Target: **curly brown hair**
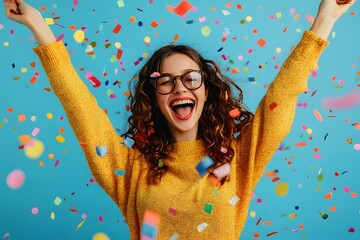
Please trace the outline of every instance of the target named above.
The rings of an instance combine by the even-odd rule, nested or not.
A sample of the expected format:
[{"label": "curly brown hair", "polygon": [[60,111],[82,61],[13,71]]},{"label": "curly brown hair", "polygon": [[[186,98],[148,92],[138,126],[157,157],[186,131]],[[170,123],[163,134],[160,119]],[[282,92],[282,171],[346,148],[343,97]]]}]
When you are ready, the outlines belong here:
[{"label": "curly brown hair", "polygon": [[[215,163],[209,170],[212,175],[214,169],[226,163],[230,163],[234,155],[234,151],[231,146],[235,134],[241,131],[244,126],[251,122],[253,118],[253,114],[245,108],[242,102],[243,96],[241,88],[234,83],[234,81],[222,74],[217,63],[203,58],[199,52],[188,46],[184,45],[167,45],[155,51],[135,77],[134,75],[130,83],[131,94],[129,98],[132,115],[128,118],[129,128],[124,135],[133,139],[135,143],[133,147],[137,149],[145,156],[150,166],[147,175],[147,180],[149,184],[157,184],[169,168],[163,164],[159,164],[159,160],[171,157],[172,148],[171,137],[167,122],[157,106],[156,99],[156,90],[152,84],[150,75],[155,72],[160,72],[164,60],[169,56],[175,53],[180,53],[187,56],[197,63],[199,67],[204,73],[204,78],[205,88],[208,89],[208,95],[199,123],[198,135],[202,140],[203,144],[209,151],[209,155]],[[229,111],[236,108],[240,111],[237,116],[230,116]],[[233,94],[232,87],[235,87],[239,92],[236,98]],[[223,184],[225,179],[220,182]],[[225,148],[227,151],[221,150]]]}]

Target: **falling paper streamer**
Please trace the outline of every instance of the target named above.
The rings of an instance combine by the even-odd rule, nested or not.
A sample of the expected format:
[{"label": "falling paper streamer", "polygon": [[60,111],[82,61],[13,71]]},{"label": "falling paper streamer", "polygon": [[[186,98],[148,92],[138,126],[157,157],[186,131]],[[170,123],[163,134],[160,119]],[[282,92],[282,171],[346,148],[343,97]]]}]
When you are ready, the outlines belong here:
[{"label": "falling paper streamer", "polygon": [[360,103],[360,91],[355,91],[342,96],[335,98],[326,98],[323,100],[323,104],[327,107],[329,108],[346,109],[354,107],[358,104]]}]

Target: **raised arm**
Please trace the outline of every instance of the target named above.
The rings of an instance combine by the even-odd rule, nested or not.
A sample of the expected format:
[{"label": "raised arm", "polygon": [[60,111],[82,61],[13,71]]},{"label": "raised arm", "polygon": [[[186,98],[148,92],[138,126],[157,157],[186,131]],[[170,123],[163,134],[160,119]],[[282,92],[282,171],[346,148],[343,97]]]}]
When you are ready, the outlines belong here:
[{"label": "raised arm", "polygon": [[251,179],[251,188],[255,187],[263,172],[269,162],[280,144],[290,131],[295,114],[297,98],[306,88],[309,75],[315,68],[319,57],[327,44],[326,40],[332,28],[336,21],[354,2],[347,3],[340,5],[336,3],[336,0],[324,0],[320,3],[318,14],[310,31],[306,31],[298,45],[284,63],[280,71],[275,79],[270,85],[266,94],[260,103],[257,109],[252,123],[245,127],[238,140],[237,145],[239,155],[237,160],[239,163],[237,171],[241,174],[244,168],[248,168],[251,175],[246,177]]},{"label": "raised arm", "polygon": [[[127,186],[126,182],[131,176],[131,172],[132,163],[129,163],[129,152],[128,148],[121,144],[122,140],[117,134],[105,112],[99,107],[94,97],[80,78],[72,64],[67,50],[62,42],[56,42],[56,38],[38,10],[21,0],[4,0],[5,11],[8,18],[24,25],[30,29],[34,34],[40,46],[36,47],[34,50],[39,57],[47,75],[54,92],[59,99],[64,109],[77,138],[81,144],[90,168],[96,180],[100,185],[113,199],[118,205],[120,200],[124,204],[126,201]],[[116,170],[125,170],[127,174],[120,179],[114,172]],[[101,153],[103,154],[97,154],[97,147],[108,150]],[[120,190],[123,199],[118,198]]]}]

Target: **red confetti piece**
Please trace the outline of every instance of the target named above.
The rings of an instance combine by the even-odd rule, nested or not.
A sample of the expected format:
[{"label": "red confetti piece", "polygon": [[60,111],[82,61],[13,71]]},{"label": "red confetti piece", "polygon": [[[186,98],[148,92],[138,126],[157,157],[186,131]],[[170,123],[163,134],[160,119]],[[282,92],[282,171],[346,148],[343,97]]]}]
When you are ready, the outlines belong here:
[{"label": "red confetti piece", "polygon": [[85,77],[92,83],[94,88],[99,87],[101,84],[101,82],[94,76],[89,72],[87,73],[86,73]]},{"label": "red confetti piece", "polygon": [[272,112],[278,105],[274,102],[270,104],[269,107]]},{"label": "red confetti piece", "polygon": [[353,228],[349,228],[348,232],[353,233],[355,232],[355,229]]},{"label": "red confetti piece", "polygon": [[153,20],[150,24],[150,26],[154,28],[158,27],[159,24],[158,23],[156,20]]},{"label": "red confetti piece", "polygon": [[118,34],[120,31],[122,26],[119,24],[118,23],[112,31],[113,33]]},{"label": "red confetti piece", "polygon": [[267,237],[277,234],[279,232],[274,231],[274,232],[269,233],[268,232]]},{"label": "red confetti piece", "polygon": [[173,12],[179,15],[180,16],[184,16],[188,11],[192,9],[192,5],[188,2],[185,0],[183,0],[179,5],[175,7],[171,6],[167,6],[167,10],[170,12]]},{"label": "red confetti piece", "polygon": [[123,51],[120,49],[118,49],[116,56],[117,59],[120,60],[122,56]]}]

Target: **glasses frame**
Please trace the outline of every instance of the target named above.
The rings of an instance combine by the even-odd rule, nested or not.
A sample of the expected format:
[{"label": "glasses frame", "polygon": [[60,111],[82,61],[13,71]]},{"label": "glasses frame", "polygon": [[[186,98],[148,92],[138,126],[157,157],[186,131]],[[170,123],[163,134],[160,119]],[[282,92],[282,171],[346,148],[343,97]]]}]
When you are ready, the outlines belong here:
[{"label": "glasses frame", "polygon": [[[173,76],[172,74],[168,73],[161,74],[160,76],[154,77],[151,78],[152,82],[152,84],[158,93],[162,95],[167,95],[171,93],[175,89],[176,85],[176,80],[179,76],[184,87],[189,90],[195,90],[199,89],[202,85],[204,81],[204,72],[200,70],[190,70],[181,75],[179,75]],[[184,83],[184,76],[192,72],[196,72],[200,74],[201,76],[201,82],[198,88],[188,88]],[[156,86],[157,84],[157,80],[162,77],[170,77],[173,81],[173,88],[167,93],[163,93],[158,90]]]}]

